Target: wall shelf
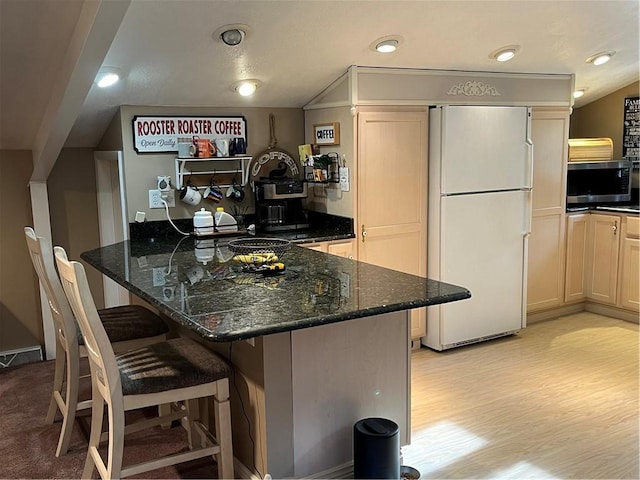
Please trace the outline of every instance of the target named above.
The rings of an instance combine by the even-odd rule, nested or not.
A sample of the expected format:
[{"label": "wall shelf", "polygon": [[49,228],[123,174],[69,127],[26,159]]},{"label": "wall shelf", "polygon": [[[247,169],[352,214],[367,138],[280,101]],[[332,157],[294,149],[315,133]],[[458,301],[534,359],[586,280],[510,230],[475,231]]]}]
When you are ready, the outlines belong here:
[{"label": "wall shelf", "polygon": [[[184,185],[184,181],[185,177],[206,175],[210,176],[239,174],[241,178],[241,185],[244,186],[248,183],[249,171],[249,167],[252,157],[243,155],[244,156],[224,157],[196,158],[192,157],[178,157],[175,159],[176,187],[179,191]],[[221,187],[228,187],[232,184],[217,184]]]}]

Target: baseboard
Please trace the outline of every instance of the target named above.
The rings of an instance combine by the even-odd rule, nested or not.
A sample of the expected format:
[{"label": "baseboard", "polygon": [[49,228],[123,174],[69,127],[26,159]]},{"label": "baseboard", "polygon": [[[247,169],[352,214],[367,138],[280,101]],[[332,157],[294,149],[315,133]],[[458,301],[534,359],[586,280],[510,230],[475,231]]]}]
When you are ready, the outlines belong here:
[{"label": "baseboard", "polygon": [[321,472],[316,473],[312,475],[304,477],[310,479],[349,479],[353,478],[353,460],[346,463]]},{"label": "baseboard", "polygon": [[585,310],[585,306],[584,302],[580,302],[580,303],[558,307],[538,312],[527,314],[527,324],[529,324],[552,319],[581,312]]},{"label": "baseboard", "polygon": [[24,364],[38,362],[43,360],[42,351],[41,346],[34,346],[32,347],[27,347],[8,351],[0,352],[0,367],[3,368]]},{"label": "baseboard", "polygon": [[618,319],[632,323],[640,324],[640,315],[636,312],[632,312],[628,310],[624,310],[613,306],[606,305],[590,302],[586,302],[585,307],[586,311],[603,315]]},{"label": "baseboard", "polygon": [[531,313],[527,315],[527,324],[529,324],[552,319],[567,315],[578,313],[586,311],[618,319],[632,323],[640,324],[640,314],[613,306],[601,304],[589,301],[585,301],[570,305],[566,305],[538,312]]}]

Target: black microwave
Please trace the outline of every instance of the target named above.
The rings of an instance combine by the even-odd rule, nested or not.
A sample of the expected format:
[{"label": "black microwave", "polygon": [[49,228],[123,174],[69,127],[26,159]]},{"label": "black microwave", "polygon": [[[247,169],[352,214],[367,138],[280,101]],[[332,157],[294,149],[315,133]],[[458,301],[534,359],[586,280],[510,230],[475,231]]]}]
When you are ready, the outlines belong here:
[{"label": "black microwave", "polygon": [[567,174],[567,204],[571,205],[580,204],[590,204],[618,202],[628,202],[631,198],[631,182],[632,162],[625,160],[615,161],[569,162]]}]

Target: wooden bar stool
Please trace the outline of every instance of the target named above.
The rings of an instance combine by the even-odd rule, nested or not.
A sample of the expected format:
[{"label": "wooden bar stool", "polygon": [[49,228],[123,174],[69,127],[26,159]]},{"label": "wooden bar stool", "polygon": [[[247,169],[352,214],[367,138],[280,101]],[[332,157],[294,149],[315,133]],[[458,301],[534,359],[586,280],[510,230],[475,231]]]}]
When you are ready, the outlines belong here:
[{"label": "wooden bar stool", "polygon": [[[232,371],[224,360],[198,343],[185,338],[173,339],[127,352],[115,354],[99,316],[89,289],[84,268],[79,262],[69,262],[62,247],[54,247],[54,253],[64,291],[82,331],[87,347],[92,383],[92,418],[89,445],[83,478],[89,478],[95,466],[103,479],[120,478],[211,455],[218,464],[218,478],[233,478],[233,461],[228,377]],[[125,435],[125,412],[159,404],[182,405],[181,415],[187,419],[191,450],[127,467],[122,466]],[[198,400],[209,397],[213,398],[215,431],[211,432],[198,417]],[[104,461],[98,449],[102,432],[103,414],[106,402],[108,415],[108,459]],[[164,417],[141,421],[144,429],[165,422]],[[191,436],[197,433],[200,437],[197,447]]]},{"label": "wooden bar stool", "polygon": [[[31,227],[24,228],[28,248],[34,268],[45,291],[53,318],[56,332],[56,354],[54,380],[51,400],[46,419],[46,423],[53,423],[58,408],[63,418],[61,431],[56,451],[56,457],[66,454],[70,441],[76,412],[91,407],[90,401],[78,402],[78,392],[80,379],[79,366],[79,358],[87,356],[83,338],[68,303],[55,268],[53,254],[46,239],[37,236]],[[166,340],[169,329],[167,325],[161,318],[142,306],[128,305],[98,310],[98,313],[115,351],[121,352]],[[66,390],[63,396],[63,386]]]}]

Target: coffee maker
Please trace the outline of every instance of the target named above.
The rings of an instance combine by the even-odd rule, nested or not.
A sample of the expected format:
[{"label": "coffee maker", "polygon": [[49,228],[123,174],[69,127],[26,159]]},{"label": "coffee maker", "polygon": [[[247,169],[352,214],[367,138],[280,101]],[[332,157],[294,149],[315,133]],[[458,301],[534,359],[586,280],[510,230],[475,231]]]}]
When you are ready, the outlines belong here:
[{"label": "coffee maker", "polygon": [[263,178],[259,181],[255,181],[256,219],[256,229],[265,232],[276,232],[305,229],[309,227],[307,211],[302,207],[302,200],[307,197],[307,183],[302,180],[287,178]]}]

